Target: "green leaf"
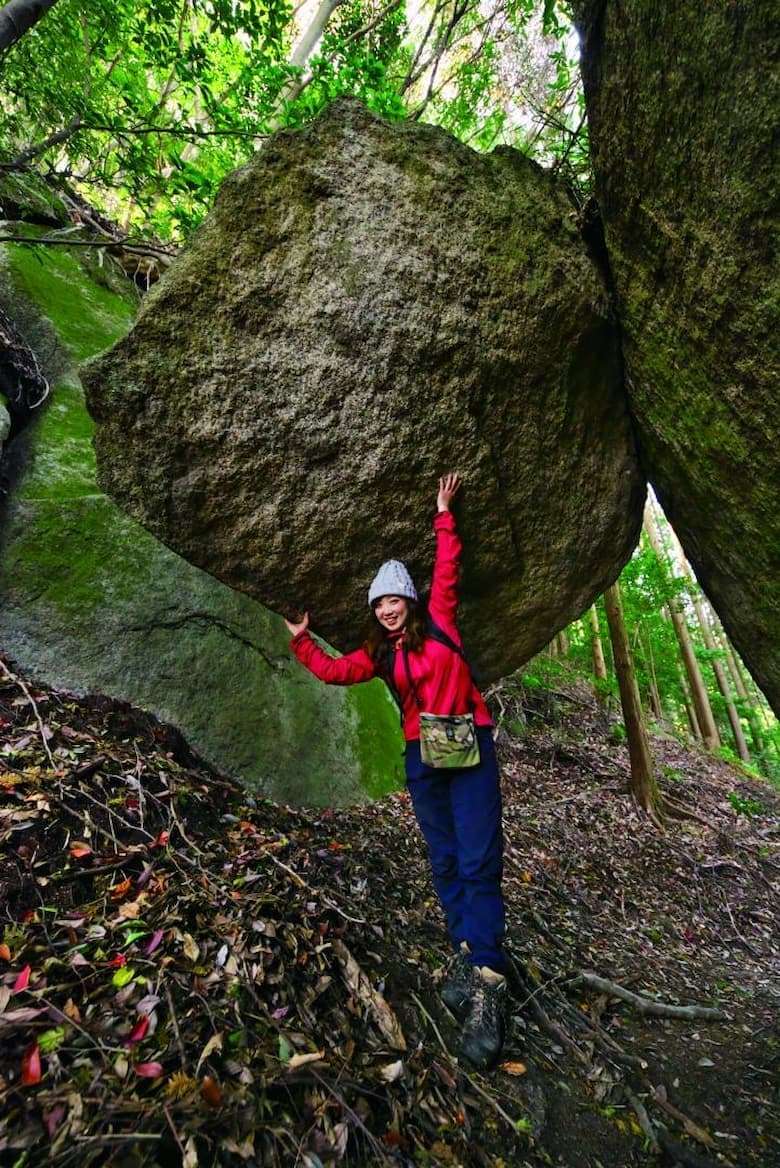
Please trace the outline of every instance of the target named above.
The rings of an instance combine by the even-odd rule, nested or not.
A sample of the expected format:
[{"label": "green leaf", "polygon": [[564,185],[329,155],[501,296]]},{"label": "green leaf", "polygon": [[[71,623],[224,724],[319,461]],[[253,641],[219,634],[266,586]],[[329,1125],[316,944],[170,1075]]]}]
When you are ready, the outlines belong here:
[{"label": "green leaf", "polygon": [[118,988],[122,988],[132,982],[135,976],[135,970],[130,966],[123,966],[116,970],[112,978],[112,984]]},{"label": "green leaf", "polygon": [[62,1043],[66,1036],[66,1029],[62,1026],[46,1030],[39,1036],[38,1041],[39,1049],[42,1054],[49,1054],[58,1048]]}]

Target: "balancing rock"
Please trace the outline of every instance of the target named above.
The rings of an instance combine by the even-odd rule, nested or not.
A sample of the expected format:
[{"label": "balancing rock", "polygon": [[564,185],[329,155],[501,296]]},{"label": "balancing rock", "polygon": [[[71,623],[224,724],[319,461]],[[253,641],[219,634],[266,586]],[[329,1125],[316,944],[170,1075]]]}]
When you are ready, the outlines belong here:
[{"label": "balancing rock", "polygon": [[366,588],[382,559],[405,559],[421,590],[428,584],[433,545],[430,527],[438,475],[456,468],[466,480],[458,515],[465,544],[461,628],[482,681],[516,669],[613,582],[637,542],[645,489],[623,393],[618,345],[602,278],[579,233],[575,208],[553,176],[511,148],[478,155],[438,127],[381,120],[354,100],[339,100],[303,130],[281,132],[224,183],[212,211],[180,258],[148,296],[129,336],[84,369],[88,404],[95,421],[99,482],[126,511],[187,560],[279,612],[311,611],[314,629],[341,651],[358,644],[367,610]]}]

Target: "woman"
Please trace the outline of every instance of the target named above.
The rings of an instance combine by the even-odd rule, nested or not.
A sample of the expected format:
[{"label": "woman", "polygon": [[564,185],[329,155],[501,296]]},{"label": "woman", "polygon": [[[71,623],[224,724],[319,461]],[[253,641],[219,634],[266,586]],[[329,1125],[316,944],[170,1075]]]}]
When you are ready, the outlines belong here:
[{"label": "woman", "polygon": [[[394,693],[401,707],[407,781],[417,819],[428,847],[434,884],[443,908],[455,952],[440,992],[445,1002],[464,1023],[460,1050],[478,1068],[495,1063],[504,1042],[506,986],[503,933],[501,796],[490,715],[463,656],[456,622],[458,574],[462,546],[449,505],[462,482],[456,473],[440,478],[435,519],[436,553],[427,611],[404,564],[392,559],[381,566],[367,594],[373,625],[364,646],[337,659],[326,654],[308,633],[308,612],[299,623],[287,621],[293,653],[315,676],[327,683],[347,685],[382,677]],[[429,725],[446,731],[437,741],[455,752],[452,766],[430,746]],[[473,730],[468,719],[432,717],[472,714]],[[457,736],[445,728],[455,725]]]}]

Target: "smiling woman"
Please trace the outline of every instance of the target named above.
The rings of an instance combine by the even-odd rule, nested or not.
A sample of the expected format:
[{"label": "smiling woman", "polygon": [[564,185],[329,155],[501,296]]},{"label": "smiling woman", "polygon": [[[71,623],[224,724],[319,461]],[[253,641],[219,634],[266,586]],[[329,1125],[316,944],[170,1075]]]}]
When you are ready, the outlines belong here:
[{"label": "smiling woman", "polygon": [[327,655],[310,636],[308,612],[300,622],[287,621],[293,653],[315,676],[329,684],[350,685],[381,677],[398,701],[403,726],[407,783],[419,824],[428,846],[434,885],[443,908],[454,953],[440,992],[445,1002],[464,1023],[460,1050],[476,1067],[488,1067],[498,1059],[505,1038],[504,907],[501,886],[503,855],[500,786],[489,711],[471,676],[456,622],[461,544],[450,505],[462,482],[456,473],[440,478],[435,519],[436,555],[428,605],[423,602],[405,565],[396,559],[383,562],[367,593],[373,624],[364,646],[337,659]]}]

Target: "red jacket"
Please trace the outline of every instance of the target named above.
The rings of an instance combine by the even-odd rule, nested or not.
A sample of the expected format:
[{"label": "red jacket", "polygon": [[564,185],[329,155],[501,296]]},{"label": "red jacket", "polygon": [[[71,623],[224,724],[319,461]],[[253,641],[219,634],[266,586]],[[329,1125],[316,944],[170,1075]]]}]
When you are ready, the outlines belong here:
[{"label": "red jacket", "polygon": [[[472,679],[468,667],[459,654],[432,638],[426,638],[420,651],[408,653],[409,668],[424,711],[441,715],[473,712],[476,725],[493,726],[487,706]],[[457,587],[462,545],[451,511],[442,511],[435,515],[433,525],[436,536],[436,550],[428,608],[433,621],[458,645],[463,644],[456,624],[458,600]],[[376,674],[373,660],[362,647],[338,658],[331,657],[314,641],[307,629],[292,638],[290,646],[299,661],[321,680],[330,684],[347,685],[371,680]],[[408,741],[419,738],[418,707],[408,682],[401,652],[395,652],[393,680],[402,702],[404,738]]]}]

